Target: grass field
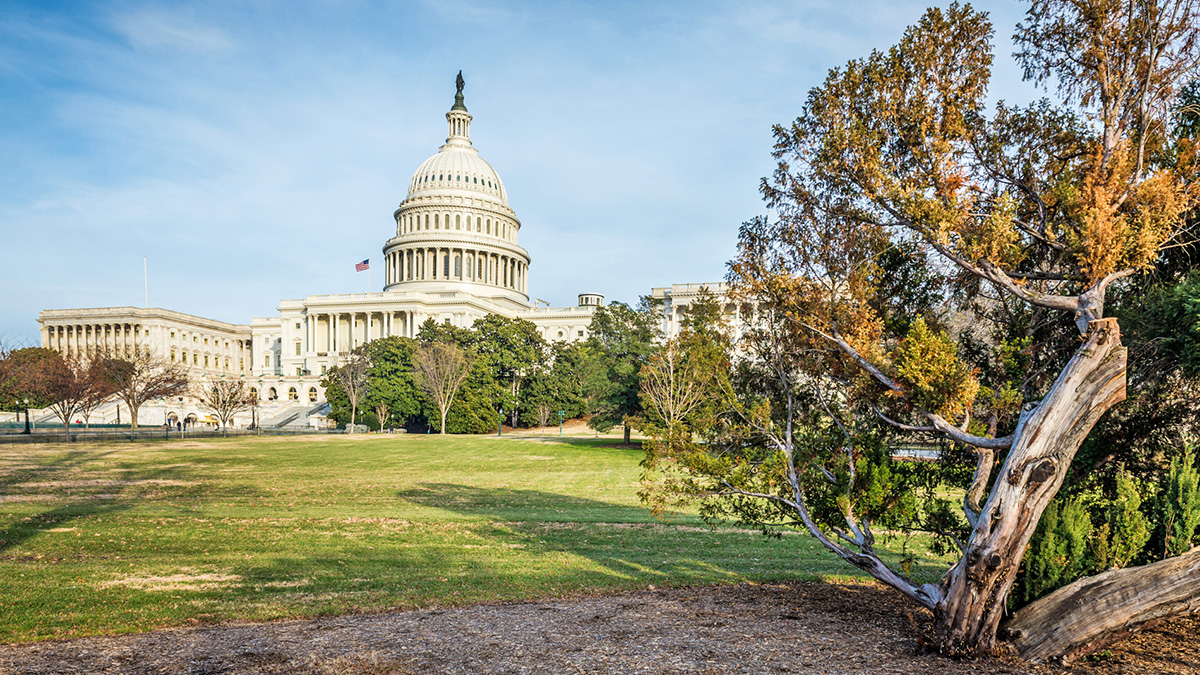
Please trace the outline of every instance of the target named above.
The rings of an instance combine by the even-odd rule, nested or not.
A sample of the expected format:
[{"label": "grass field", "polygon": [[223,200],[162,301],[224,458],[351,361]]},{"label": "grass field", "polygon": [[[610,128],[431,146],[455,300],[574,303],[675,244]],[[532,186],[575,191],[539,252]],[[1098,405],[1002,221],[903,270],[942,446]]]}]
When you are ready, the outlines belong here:
[{"label": "grass field", "polygon": [[850,575],[850,569],[802,534],[773,538],[734,528],[709,529],[686,513],[659,522],[636,501],[639,449],[605,446],[612,441],[379,435],[220,439],[126,444],[0,446],[0,643],[90,634],[127,632],[200,622],[267,619],[584,594],[659,585],[817,578]]}]

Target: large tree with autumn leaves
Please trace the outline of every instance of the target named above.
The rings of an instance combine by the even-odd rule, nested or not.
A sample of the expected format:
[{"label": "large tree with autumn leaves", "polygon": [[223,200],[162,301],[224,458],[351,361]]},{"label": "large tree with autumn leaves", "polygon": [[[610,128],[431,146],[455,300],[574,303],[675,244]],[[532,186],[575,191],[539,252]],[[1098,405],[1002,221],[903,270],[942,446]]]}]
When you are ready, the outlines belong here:
[{"label": "large tree with autumn leaves", "polygon": [[[1178,88],[1196,77],[1199,17],[1193,0],[1033,0],[1014,37],[1027,80],[1056,91],[1057,98],[1021,107],[986,103],[995,32],[986,15],[964,4],[927,12],[895,46],[832,70],[790,126],[775,128],[777,169],[762,187],[774,217],[745,224],[729,280],[753,317],[742,344],[759,381],[756,396],[729,396],[732,415],[725,439],[679,448],[662,464],[668,488],[745,515],[755,500],[773,505],[775,521],[804,525],[825,547],[933,612],[940,649],[947,653],[985,654],[1010,643],[1029,659],[1070,658],[1149,621],[1196,607],[1200,593],[1200,550],[1148,566],[1111,571],[1082,580],[1028,606],[1006,621],[1007,602],[1024,553],[1043,512],[1061,487],[1075,453],[1100,416],[1126,397],[1126,352],[1117,321],[1104,315],[1108,291],[1153,265],[1164,250],[1190,242],[1187,217],[1197,203],[1195,142],[1179,136],[1173,118]],[[960,507],[966,523],[959,560],[937,582],[916,584],[876,554],[873,525],[886,518],[888,504],[862,492],[873,449],[850,417],[856,409],[901,432],[941,435],[975,455],[975,471]],[[947,308],[1056,337],[1060,352],[1049,375],[980,383],[979,368],[964,359],[955,338],[972,333],[972,325],[949,327]],[[920,296],[940,307],[906,307],[910,321],[891,321],[883,294],[884,262],[897,253],[919,278],[938,278],[949,292]],[[1020,360],[1019,342],[992,341],[1002,360]],[[913,292],[902,280],[889,291]]]}]

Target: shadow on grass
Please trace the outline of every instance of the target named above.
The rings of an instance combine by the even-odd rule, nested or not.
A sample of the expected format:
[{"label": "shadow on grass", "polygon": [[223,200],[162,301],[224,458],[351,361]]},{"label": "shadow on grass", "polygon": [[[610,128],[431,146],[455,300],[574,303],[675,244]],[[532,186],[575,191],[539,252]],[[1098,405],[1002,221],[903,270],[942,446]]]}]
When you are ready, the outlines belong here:
[{"label": "shadow on grass", "polygon": [[[178,467],[146,467],[142,465],[105,465],[119,450],[69,450],[50,459],[23,466],[0,477],[0,518],[6,515],[13,520],[0,529],[0,555],[45,531],[62,527],[73,521],[125,511],[138,505],[141,487],[156,480],[181,478]],[[3,509],[5,502],[16,504],[59,503],[52,508],[39,513],[20,517]],[[189,489],[176,488],[179,497],[204,494],[204,488],[198,482]]]},{"label": "shadow on grass", "polygon": [[476,527],[476,533],[496,546],[517,549],[534,556],[561,554],[586,558],[595,564],[564,568],[562,582],[582,588],[595,585],[597,575],[611,577],[605,585],[629,585],[633,583],[707,583],[740,579],[793,578],[815,579],[828,574],[854,574],[853,570],[818,548],[817,542],[806,536],[788,535],[785,540],[767,538],[755,531],[706,528],[693,518],[681,523],[662,522],[651,515],[649,509],[539,491],[437,483],[423,485],[399,493],[400,498],[416,504],[486,518],[491,522]]},{"label": "shadow on grass", "polygon": [[467,485],[444,483],[424,483],[396,494],[400,499],[417,505],[506,521],[573,522],[657,522],[648,509],[641,506],[624,505],[540,491],[503,488],[483,488]]}]

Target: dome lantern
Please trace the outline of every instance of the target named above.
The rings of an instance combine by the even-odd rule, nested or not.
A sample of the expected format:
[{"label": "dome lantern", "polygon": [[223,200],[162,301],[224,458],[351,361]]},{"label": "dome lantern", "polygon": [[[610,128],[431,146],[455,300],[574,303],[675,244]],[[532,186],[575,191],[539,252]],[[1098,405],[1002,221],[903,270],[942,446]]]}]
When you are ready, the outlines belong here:
[{"label": "dome lantern", "polygon": [[471,146],[471,141],[469,136],[471,117],[465,106],[463,91],[465,83],[460,69],[456,79],[456,92],[454,105],[446,115],[449,129],[447,141],[448,145],[460,145]]}]

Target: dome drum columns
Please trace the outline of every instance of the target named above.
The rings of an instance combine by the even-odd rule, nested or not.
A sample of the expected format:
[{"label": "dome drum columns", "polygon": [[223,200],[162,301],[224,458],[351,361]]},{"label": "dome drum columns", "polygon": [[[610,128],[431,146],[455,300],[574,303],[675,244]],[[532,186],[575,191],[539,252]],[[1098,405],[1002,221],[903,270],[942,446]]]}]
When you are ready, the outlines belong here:
[{"label": "dome drum columns", "polygon": [[502,288],[526,295],[528,258],[514,256],[507,252],[496,251],[450,243],[431,243],[393,246],[385,249],[386,277],[385,290],[402,290],[399,285],[409,282],[441,282],[478,284]]}]

